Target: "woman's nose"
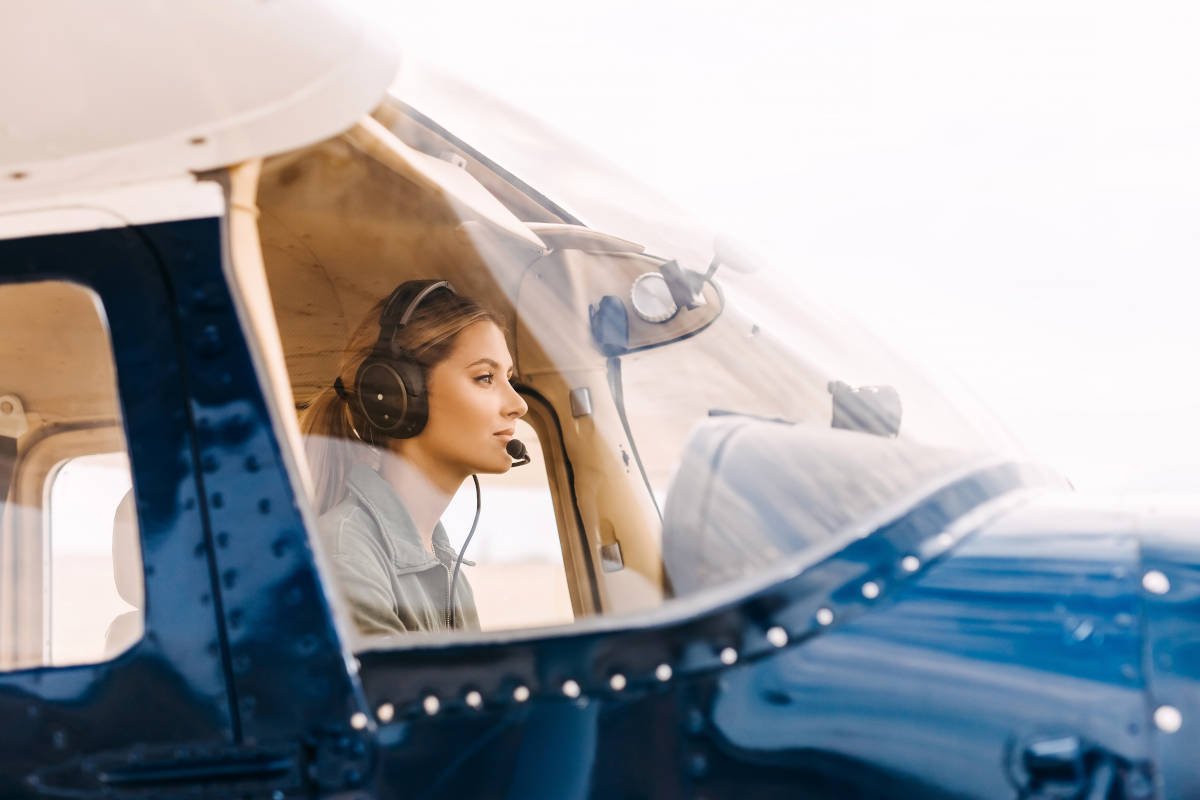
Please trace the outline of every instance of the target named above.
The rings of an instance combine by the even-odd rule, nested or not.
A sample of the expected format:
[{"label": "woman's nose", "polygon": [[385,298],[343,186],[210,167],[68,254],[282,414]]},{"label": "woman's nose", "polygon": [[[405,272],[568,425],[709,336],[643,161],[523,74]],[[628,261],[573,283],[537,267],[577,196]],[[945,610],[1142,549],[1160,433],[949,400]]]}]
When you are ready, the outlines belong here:
[{"label": "woman's nose", "polygon": [[508,386],[509,394],[509,401],[504,411],[505,415],[511,418],[518,418],[524,416],[528,410],[528,405],[522,396],[509,384]]}]

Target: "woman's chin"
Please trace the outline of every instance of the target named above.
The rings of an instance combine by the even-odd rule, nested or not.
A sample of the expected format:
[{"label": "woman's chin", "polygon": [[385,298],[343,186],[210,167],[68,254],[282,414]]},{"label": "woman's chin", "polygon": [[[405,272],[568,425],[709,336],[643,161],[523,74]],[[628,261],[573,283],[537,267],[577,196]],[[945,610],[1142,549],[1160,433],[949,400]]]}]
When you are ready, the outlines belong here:
[{"label": "woman's chin", "polygon": [[477,464],[474,472],[481,474],[503,474],[508,472],[512,467],[512,459],[504,452],[501,457],[494,459],[490,459],[486,462]]}]

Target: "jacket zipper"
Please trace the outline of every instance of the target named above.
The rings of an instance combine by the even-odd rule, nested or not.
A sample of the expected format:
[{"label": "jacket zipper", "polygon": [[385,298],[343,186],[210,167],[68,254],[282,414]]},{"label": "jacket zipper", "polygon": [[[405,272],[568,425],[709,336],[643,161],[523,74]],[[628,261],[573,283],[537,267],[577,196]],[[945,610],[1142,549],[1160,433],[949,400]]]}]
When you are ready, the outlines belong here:
[{"label": "jacket zipper", "polygon": [[447,598],[446,609],[446,623],[448,629],[453,630],[454,626],[453,621],[453,599],[451,595],[451,587],[452,576],[449,568],[443,563],[442,565],[446,575],[446,594]]}]

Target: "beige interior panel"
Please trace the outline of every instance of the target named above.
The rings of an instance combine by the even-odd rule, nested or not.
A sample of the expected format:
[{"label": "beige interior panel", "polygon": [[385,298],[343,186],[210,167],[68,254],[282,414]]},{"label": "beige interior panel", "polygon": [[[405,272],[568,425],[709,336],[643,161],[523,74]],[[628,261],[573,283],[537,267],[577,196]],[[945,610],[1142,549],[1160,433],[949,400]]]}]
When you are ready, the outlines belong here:
[{"label": "beige interior panel", "polygon": [[30,429],[59,422],[113,417],[115,409],[115,375],[111,347],[97,299],[91,290],[59,280],[33,283],[0,285],[0,394],[17,394],[31,420]]}]

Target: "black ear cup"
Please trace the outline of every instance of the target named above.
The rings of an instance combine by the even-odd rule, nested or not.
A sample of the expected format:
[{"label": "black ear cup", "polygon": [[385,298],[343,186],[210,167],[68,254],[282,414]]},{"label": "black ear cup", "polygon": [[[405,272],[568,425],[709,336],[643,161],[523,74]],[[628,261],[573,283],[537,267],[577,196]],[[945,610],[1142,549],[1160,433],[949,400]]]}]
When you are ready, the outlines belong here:
[{"label": "black ear cup", "polygon": [[423,369],[417,364],[409,360],[372,357],[363,362],[356,377],[357,399],[360,411],[371,426],[381,433],[393,438],[410,438],[419,434],[425,426],[428,418],[428,406]]},{"label": "black ear cup", "polygon": [[424,280],[405,282],[396,288],[385,304],[380,321],[381,331],[373,353],[360,367],[355,377],[355,395],[357,408],[375,433],[398,439],[412,438],[423,430],[428,421],[428,401],[424,368],[394,343],[396,332],[406,326],[422,301],[435,291],[444,290],[454,294],[454,288],[447,281]]}]

